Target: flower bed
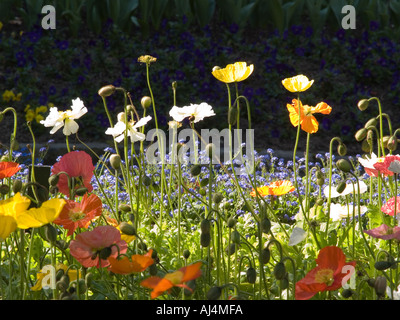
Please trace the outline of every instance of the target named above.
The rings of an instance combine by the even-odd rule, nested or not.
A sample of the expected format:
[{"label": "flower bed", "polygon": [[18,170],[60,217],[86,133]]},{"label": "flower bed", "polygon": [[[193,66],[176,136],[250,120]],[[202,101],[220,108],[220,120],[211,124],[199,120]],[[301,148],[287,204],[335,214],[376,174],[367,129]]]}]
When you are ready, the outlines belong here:
[{"label": "flower bed", "polygon": [[[122,87],[108,85],[98,89],[109,123],[103,134],[111,136],[114,143],[101,156],[89,149],[72,150],[69,141],[71,136],[77,135],[89,114],[83,99],[73,99],[71,110],[60,110],[54,106],[40,124],[51,129],[50,134],[63,130],[67,151],[50,168],[35,160],[35,135],[30,122],[26,123],[32,138],[30,164],[18,163],[15,140],[17,133],[16,110],[10,107],[0,114],[14,114],[14,130],[0,165],[1,188],[0,215],[0,294],[3,299],[164,300],[244,299],[249,300],[345,300],[399,299],[397,262],[400,233],[398,225],[397,184],[400,167],[400,156],[392,154],[397,148],[397,131],[392,130],[390,117],[383,114],[380,100],[374,97],[358,102],[360,112],[376,107],[377,116],[355,134],[366,156],[349,157],[344,143],[339,137],[332,137],[327,154],[317,154],[315,163],[309,160],[309,146],[321,127],[313,114],[320,113],[327,118],[335,107],[321,101],[311,106],[302,103],[303,98],[311,91],[316,82],[302,75],[284,79],[281,83],[293,103],[287,103],[287,120],[296,133],[292,161],[278,159],[271,148],[265,156],[255,153],[251,137],[238,144],[233,143],[240,133],[240,109],[248,114],[247,130],[251,132],[251,111],[249,99],[239,90],[238,82],[244,85],[253,74],[254,65],[238,62],[210,70],[216,83],[223,83],[227,90],[227,117],[223,118],[207,103],[193,104],[183,107],[174,106],[169,113],[169,141],[165,142],[166,134],[159,128],[157,106],[150,81],[146,81],[149,95],[142,98],[140,110],[133,106],[129,92]],[[222,149],[229,157],[222,158],[216,141],[206,140],[197,127],[204,118],[220,117],[220,122],[226,122],[227,136]],[[114,95],[123,95],[125,103],[118,114],[109,112],[108,101]],[[138,57],[147,80],[157,59],[147,55]],[[298,157],[299,140],[305,135],[305,157]],[[390,139],[384,139],[384,127],[390,131]],[[158,130],[146,131],[151,122]]]}]

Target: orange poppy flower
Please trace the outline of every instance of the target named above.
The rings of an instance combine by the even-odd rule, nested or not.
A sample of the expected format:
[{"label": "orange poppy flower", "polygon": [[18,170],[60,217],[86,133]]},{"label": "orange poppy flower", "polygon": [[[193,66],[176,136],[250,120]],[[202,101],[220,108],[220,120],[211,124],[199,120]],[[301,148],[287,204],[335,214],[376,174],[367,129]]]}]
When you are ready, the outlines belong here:
[{"label": "orange poppy flower", "polygon": [[0,162],[0,179],[9,178],[11,177],[21,169],[21,168],[18,163],[12,162]]},{"label": "orange poppy flower", "polygon": [[[267,186],[262,186],[264,187],[257,188],[258,193],[263,197],[270,195],[279,196],[294,191],[295,189],[291,182],[287,180],[284,180],[280,181],[276,181]],[[253,190],[250,194],[251,196],[256,197],[257,195],[256,191],[253,188]]]},{"label": "orange poppy flower", "polygon": [[151,248],[145,255],[141,255],[137,254],[131,256],[131,261],[126,255],[122,259],[118,259],[114,257],[109,257],[108,259],[110,263],[110,267],[107,269],[110,271],[117,274],[127,275],[128,274],[142,272],[154,263],[154,260],[151,258],[153,250]]},{"label": "orange poppy flower", "polygon": [[141,286],[148,288],[153,289],[151,293],[151,298],[154,299],[161,295],[162,293],[171,289],[175,286],[185,288],[191,291],[193,290],[183,283],[188,281],[193,280],[201,276],[201,272],[200,268],[202,264],[200,261],[191,265],[182,268],[174,272],[167,274],[162,278],[155,276],[146,279],[141,282]]},{"label": "orange poppy flower", "polygon": [[310,270],[304,278],[296,283],[295,296],[296,300],[307,300],[313,297],[316,293],[326,291],[332,291],[337,290],[342,287],[342,282],[344,277],[349,275],[348,271],[353,272],[356,262],[354,261],[346,263],[346,257],[340,248],[335,246],[329,246],[321,249],[316,260],[317,265],[314,269]]},{"label": "orange poppy flower", "polygon": [[290,114],[289,113],[290,120],[293,126],[297,127],[299,123],[299,103],[300,105],[300,121],[301,129],[309,133],[314,133],[318,131],[319,123],[313,115],[315,113],[330,114],[332,109],[329,105],[324,102],[320,102],[314,107],[306,105],[303,106],[300,100],[293,99],[291,104],[287,104],[287,108]]}]

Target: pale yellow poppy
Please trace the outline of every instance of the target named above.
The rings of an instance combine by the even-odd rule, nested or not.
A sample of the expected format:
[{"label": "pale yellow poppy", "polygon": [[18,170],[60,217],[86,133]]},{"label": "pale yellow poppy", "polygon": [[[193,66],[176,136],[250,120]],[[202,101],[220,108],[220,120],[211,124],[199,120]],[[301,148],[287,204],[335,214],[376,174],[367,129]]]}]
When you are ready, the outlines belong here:
[{"label": "pale yellow poppy", "polygon": [[229,64],[224,68],[214,68],[212,72],[213,76],[220,81],[226,83],[240,82],[248,78],[252,73],[254,69],[254,65],[252,64],[248,66],[246,62],[236,62],[233,64]]},{"label": "pale yellow poppy", "polygon": [[291,78],[287,78],[282,81],[283,86],[289,91],[292,92],[303,92],[307,90],[311,87],[314,82],[314,80],[309,80],[307,76],[301,75],[296,76]]}]

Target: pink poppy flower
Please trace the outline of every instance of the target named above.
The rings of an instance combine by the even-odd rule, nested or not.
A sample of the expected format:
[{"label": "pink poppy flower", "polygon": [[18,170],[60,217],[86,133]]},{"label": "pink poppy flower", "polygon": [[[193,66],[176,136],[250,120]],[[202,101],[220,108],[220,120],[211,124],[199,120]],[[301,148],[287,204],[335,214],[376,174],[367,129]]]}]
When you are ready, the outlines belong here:
[{"label": "pink poppy flower", "polygon": [[378,162],[373,165],[375,169],[379,171],[382,174],[386,176],[391,176],[395,173],[393,171],[389,170],[389,168],[392,162],[396,161],[400,161],[400,156],[394,155],[387,155],[382,162]]},{"label": "pink poppy flower", "polygon": [[[387,201],[381,208],[382,212],[383,212],[391,216],[395,215],[394,214],[395,204],[395,197],[393,197]],[[398,195],[396,202],[396,215],[399,214],[400,214],[400,198]]]},{"label": "pink poppy flower", "polygon": [[95,218],[101,215],[102,211],[102,200],[96,195],[92,193],[89,197],[86,193],[82,199],[81,203],[70,200],[66,200],[66,204],[57,219],[52,222],[59,225],[68,230],[67,236],[72,235],[76,228],[83,228],[87,229],[91,221]]},{"label": "pink poppy flower", "polygon": [[374,229],[368,230],[364,230],[364,234],[365,233],[375,238],[386,240],[395,239],[400,240],[400,227],[397,226],[392,228],[392,227],[382,224],[382,225]]},{"label": "pink poppy flower", "polygon": [[[53,165],[52,170],[52,175],[56,174],[60,172],[66,172],[69,176],[75,180],[75,188],[83,187],[83,186],[87,188],[90,193],[93,189],[91,184],[91,180],[93,176],[93,172],[95,168],[92,162],[90,155],[83,151],[73,151],[64,155],[58,162]],[[64,174],[59,174],[59,180],[57,186],[60,192],[65,195],[69,196],[70,192],[68,184],[68,177]]]},{"label": "pink poppy flower", "polygon": [[105,226],[99,226],[92,230],[81,233],[76,236],[76,239],[71,241],[70,246],[70,254],[80,263],[87,268],[96,266],[97,267],[107,267],[111,264],[108,260],[109,257],[117,258],[119,254],[124,254],[127,250],[127,243],[121,239],[121,235],[119,230],[112,226],[107,225]]}]

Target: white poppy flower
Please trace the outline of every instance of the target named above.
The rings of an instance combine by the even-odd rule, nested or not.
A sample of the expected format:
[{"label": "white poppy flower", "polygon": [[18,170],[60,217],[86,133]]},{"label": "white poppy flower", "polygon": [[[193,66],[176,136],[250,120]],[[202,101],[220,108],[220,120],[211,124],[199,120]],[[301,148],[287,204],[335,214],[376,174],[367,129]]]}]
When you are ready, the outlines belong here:
[{"label": "white poppy flower", "polygon": [[193,121],[194,123],[198,122],[202,120],[206,117],[214,116],[215,114],[211,106],[204,102],[200,104],[190,104],[190,106],[179,107],[175,106],[171,109],[169,113],[170,115],[174,120],[178,122],[182,122],[185,118],[192,117],[193,117]]},{"label": "white poppy flower", "polygon": [[[332,186],[331,189],[331,198],[335,198],[341,196],[343,196],[354,193],[353,192],[353,187],[355,188],[356,194],[357,192],[357,186],[355,183],[354,187],[352,183],[347,183],[345,188],[343,192],[341,193],[337,192],[336,190],[336,186]],[[360,194],[361,194],[367,191],[368,189],[367,185],[362,181],[359,181],[360,189]],[[323,191],[325,196],[328,197],[329,195],[329,186],[326,186]]]},{"label": "white poppy flower", "polygon": [[39,122],[46,127],[53,127],[49,134],[53,134],[57,131],[64,126],[63,133],[67,136],[74,134],[79,130],[79,125],[74,120],[78,119],[88,111],[83,102],[80,98],[76,98],[78,99],[72,100],[71,110],[63,111],[58,111],[57,107],[50,108],[50,112],[46,119]]},{"label": "white poppy flower", "polygon": [[108,128],[105,133],[109,135],[112,135],[117,142],[123,141],[125,134],[126,129],[127,131],[127,135],[131,140],[133,142],[138,141],[142,141],[145,139],[145,135],[142,133],[137,131],[137,129],[147,124],[152,118],[151,116],[144,117],[137,122],[132,120],[127,123],[126,124],[123,118],[121,113],[117,116],[119,120],[113,128]]},{"label": "white poppy flower", "polygon": [[[345,218],[350,217],[352,217],[354,208],[354,205],[348,205],[335,204],[331,204],[330,209],[330,218],[334,221],[338,221]],[[367,206],[360,206],[360,214],[364,214],[367,210]],[[355,214],[357,217],[358,213],[358,206],[355,206]]]}]

